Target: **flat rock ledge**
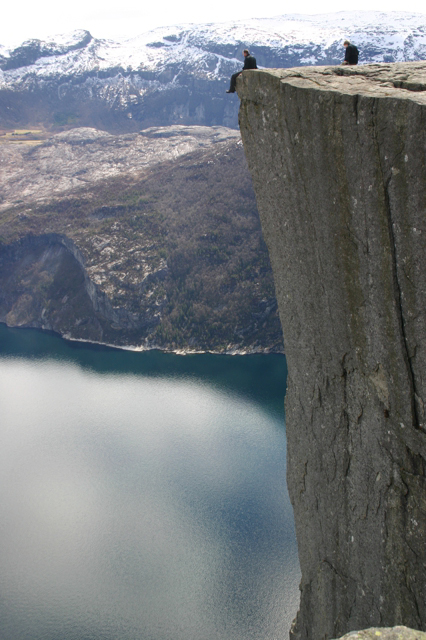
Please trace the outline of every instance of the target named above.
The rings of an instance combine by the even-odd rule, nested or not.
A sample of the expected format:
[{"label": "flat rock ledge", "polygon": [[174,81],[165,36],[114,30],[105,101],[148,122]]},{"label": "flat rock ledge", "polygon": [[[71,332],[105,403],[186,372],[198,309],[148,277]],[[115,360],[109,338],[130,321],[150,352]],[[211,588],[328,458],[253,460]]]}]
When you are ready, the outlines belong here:
[{"label": "flat rock ledge", "polygon": [[238,95],[241,100],[248,99],[252,102],[266,97],[262,76],[267,76],[269,85],[273,80],[300,88],[336,92],[346,94],[388,98],[387,97],[413,100],[421,104],[426,104],[426,78],[426,61],[419,62],[384,64],[375,64],[352,67],[346,66],[337,66],[301,67],[286,69],[275,69],[259,70],[249,75],[245,73],[238,77],[237,85]]},{"label": "flat rock ledge", "polygon": [[290,633],[291,640],[323,640],[341,637],[350,630],[401,625],[426,630],[426,317],[426,160],[426,61],[406,63],[245,71],[237,80],[240,129],[257,199],[264,237],[270,253],[288,366],[286,409],[288,487],[294,510],[302,578],[300,609]]},{"label": "flat rock ledge", "polygon": [[426,633],[408,628],[404,626],[400,626],[392,628],[371,628],[366,630],[350,632],[338,640],[426,640]]}]

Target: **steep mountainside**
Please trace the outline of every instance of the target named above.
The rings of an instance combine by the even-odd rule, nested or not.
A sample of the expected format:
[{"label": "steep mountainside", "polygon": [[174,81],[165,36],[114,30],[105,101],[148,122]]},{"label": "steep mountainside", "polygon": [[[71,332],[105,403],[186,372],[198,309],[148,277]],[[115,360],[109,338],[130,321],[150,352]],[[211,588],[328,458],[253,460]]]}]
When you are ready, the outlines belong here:
[{"label": "steep mountainside", "polygon": [[95,39],[86,31],[79,31],[67,37],[57,37],[51,43],[31,39],[12,51],[0,47],[0,128],[39,124],[49,127],[90,126],[114,132],[135,131],[142,127],[182,124],[237,126],[238,101],[225,93],[230,74],[242,67],[241,48],[250,46],[262,67],[287,67],[339,63],[343,56],[342,40],[349,37],[357,44],[361,52],[360,63],[412,60],[426,58],[426,16],[421,14],[364,12],[343,12],[338,14],[309,16],[294,15],[221,24],[197,25],[181,25],[158,29],[130,40],[117,42]]},{"label": "steep mountainside", "polygon": [[288,454],[288,485],[294,509],[302,575],[300,610],[290,636],[296,640],[322,640],[365,627],[404,625],[426,631],[426,268],[426,173],[425,168],[426,62],[357,67],[333,67],[249,72],[238,80],[241,130],[275,278],[276,291],[283,328],[289,375],[286,411]]},{"label": "steep mountainside", "polygon": [[149,129],[137,134],[114,135],[92,129],[75,129],[41,140],[25,140],[25,135],[4,137],[0,148],[1,172],[0,235],[0,320],[12,326],[29,326],[53,329],[66,336],[124,346],[151,347],[179,350],[254,351],[282,351],[282,339],[268,254],[262,238],[256,204],[238,132],[225,128],[175,127]]}]

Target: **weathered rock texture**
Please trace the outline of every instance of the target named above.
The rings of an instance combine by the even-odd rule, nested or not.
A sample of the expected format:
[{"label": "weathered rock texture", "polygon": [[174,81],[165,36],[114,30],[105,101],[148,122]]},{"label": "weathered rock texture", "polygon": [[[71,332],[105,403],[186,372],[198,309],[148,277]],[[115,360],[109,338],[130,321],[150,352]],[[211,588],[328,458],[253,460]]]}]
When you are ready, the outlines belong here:
[{"label": "weathered rock texture", "polygon": [[391,628],[372,628],[360,631],[355,631],[348,634],[341,638],[340,640],[426,640],[426,633],[425,633],[402,626]]},{"label": "weathered rock texture", "polygon": [[335,638],[354,629],[403,624],[418,629],[426,629],[426,488],[425,477],[426,435],[424,402],[426,398],[425,240],[426,182],[425,160],[426,88],[426,62],[357,67],[325,67],[247,72],[239,78],[240,126],[273,268],[289,370],[287,401],[288,485],[294,507],[302,575],[300,609],[290,634],[296,640]]}]

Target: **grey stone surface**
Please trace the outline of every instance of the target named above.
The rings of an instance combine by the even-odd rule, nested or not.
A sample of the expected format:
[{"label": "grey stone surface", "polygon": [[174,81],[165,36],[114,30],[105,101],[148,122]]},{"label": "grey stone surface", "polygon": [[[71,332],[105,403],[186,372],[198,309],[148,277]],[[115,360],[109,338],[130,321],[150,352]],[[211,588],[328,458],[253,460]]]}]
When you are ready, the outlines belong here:
[{"label": "grey stone surface", "polygon": [[426,640],[426,633],[425,633],[402,626],[391,628],[372,628],[360,631],[354,631],[342,637],[340,640]]},{"label": "grey stone surface", "polygon": [[336,638],[352,629],[405,624],[416,629],[426,629],[426,488],[425,477],[426,435],[424,402],[426,398],[426,272],[425,268],[426,212],[425,130],[426,118],[426,62],[352,67],[319,67],[244,72],[238,81],[241,132],[272,264],[288,362],[289,373],[286,412],[288,447],[288,485],[294,509],[302,575],[300,609],[291,631],[292,640]]}]

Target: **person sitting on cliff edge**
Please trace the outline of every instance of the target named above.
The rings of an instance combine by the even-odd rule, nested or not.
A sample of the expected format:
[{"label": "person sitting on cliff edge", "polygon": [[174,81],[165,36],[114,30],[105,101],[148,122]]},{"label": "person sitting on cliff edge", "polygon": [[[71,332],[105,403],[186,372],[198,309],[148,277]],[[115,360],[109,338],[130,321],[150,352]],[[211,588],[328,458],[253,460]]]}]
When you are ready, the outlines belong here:
[{"label": "person sitting on cliff edge", "polygon": [[349,40],[345,40],[343,44],[345,48],[345,59],[342,63],[342,65],[357,65],[358,61],[359,51],[355,45],[351,44]]},{"label": "person sitting on cliff edge", "polygon": [[245,70],[252,69],[257,69],[256,59],[251,55],[248,49],[244,49],[243,54],[245,59],[244,64],[242,71],[237,72],[232,74],[230,82],[230,88],[225,93],[234,93],[236,90],[236,80],[239,75]]}]

